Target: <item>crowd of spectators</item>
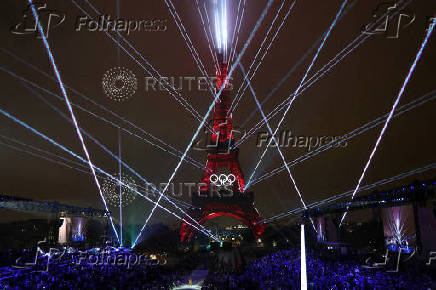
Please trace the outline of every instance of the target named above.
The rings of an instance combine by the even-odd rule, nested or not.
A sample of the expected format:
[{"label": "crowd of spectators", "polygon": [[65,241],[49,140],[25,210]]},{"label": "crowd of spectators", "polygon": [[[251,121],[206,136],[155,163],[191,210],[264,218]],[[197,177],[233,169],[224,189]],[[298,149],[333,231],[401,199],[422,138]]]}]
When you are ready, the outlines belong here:
[{"label": "crowd of spectators", "polygon": [[[366,267],[361,263],[351,259],[327,259],[318,254],[308,253],[306,258],[308,287],[310,289],[436,289],[436,279],[432,280],[431,276],[411,268],[402,271],[394,272],[382,267],[378,268],[372,268]],[[210,277],[208,284],[211,288],[222,289],[300,289],[300,249],[289,249],[276,252],[254,260],[247,265],[244,272],[239,275],[235,275],[227,273],[221,273]]]},{"label": "crowd of spectators", "polygon": [[[187,274],[171,270],[162,265],[145,263],[127,267],[125,263],[112,262],[106,263],[77,263],[77,252],[68,252],[61,254],[53,255],[48,266],[47,253],[39,256],[37,265],[29,267],[21,261],[15,260],[16,267],[6,266],[0,268],[0,289],[169,289],[185,283]],[[429,275],[422,271],[418,271],[412,267],[395,272],[390,272],[385,268],[374,268],[366,267],[355,259],[329,258],[317,252],[308,252],[306,261],[307,267],[308,289],[436,289],[436,283]],[[253,260],[244,267],[239,269],[239,273],[221,271],[209,271],[209,275],[203,285],[203,289],[300,289],[300,249],[288,249],[274,252]],[[112,249],[109,254],[120,256],[128,260],[132,252]],[[24,257],[26,261],[31,261],[32,251],[26,251]],[[9,254],[2,257],[10,262],[13,256]],[[102,253],[95,250],[94,254]]]},{"label": "crowd of spectators", "polygon": [[[21,255],[25,254],[25,256],[20,257],[20,261],[16,260],[11,266],[5,266],[0,268],[0,289],[169,289],[179,282],[184,277],[170,273],[157,263],[136,263],[128,266],[128,259],[133,256],[131,252],[112,251],[106,255],[106,259],[98,261],[97,258],[99,254],[101,258],[101,251],[94,251],[94,262],[90,262],[92,259],[80,259],[78,252],[67,252],[63,253],[57,252],[57,255],[52,255],[49,263],[47,265],[48,257],[39,253],[35,264],[32,258],[32,251],[21,252]],[[2,255],[11,263],[10,254]],[[33,255],[35,258],[35,251]]]}]

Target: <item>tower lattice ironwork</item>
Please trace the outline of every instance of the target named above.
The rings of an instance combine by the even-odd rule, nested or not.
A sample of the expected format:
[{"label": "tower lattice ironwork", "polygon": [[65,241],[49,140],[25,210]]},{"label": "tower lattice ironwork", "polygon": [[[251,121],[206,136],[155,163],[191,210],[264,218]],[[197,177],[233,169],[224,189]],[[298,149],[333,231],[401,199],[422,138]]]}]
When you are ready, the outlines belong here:
[{"label": "tower lattice ironwork", "polygon": [[[202,224],[208,220],[221,216],[230,216],[243,222],[253,233],[257,237],[261,235],[264,231],[263,224],[258,223],[261,219],[259,214],[254,205],[254,197],[252,192],[245,192],[245,186],[244,177],[238,159],[239,148],[233,148],[234,142],[234,135],[232,117],[229,113],[231,102],[229,91],[228,75],[228,67],[220,53],[218,56],[219,66],[217,70],[216,91],[219,92],[222,86],[224,87],[214,106],[214,115],[212,121],[212,131],[207,158],[206,169],[203,175],[201,191],[192,195],[192,203],[196,209],[190,210],[190,216],[199,223]],[[195,230],[184,221],[181,226],[180,231],[182,242],[190,239]],[[216,187],[217,183],[220,185],[226,184],[222,187]]]}]

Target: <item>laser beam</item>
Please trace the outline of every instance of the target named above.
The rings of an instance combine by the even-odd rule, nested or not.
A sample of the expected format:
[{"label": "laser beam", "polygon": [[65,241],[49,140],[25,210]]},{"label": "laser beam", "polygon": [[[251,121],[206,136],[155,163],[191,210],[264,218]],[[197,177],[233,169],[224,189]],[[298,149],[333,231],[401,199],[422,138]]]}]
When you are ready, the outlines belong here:
[{"label": "laser beam", "polygon": [[330,26],[321,43],[317,51],[305,73],[298,87],[294,93],[294,97],[290,100],[288,105],[282,117],[278,123],[277,127],[272,135],[272,137],[269,141],[265,149],[255,167],[251,175],[247,184],[248,188],[252,179],[263,158],[268,150],[273,138],[277,133],[280,127],[292,105],[292,104],[299,92],[303,85],[306,78],[319,55],[319,54],[331,32],[343,10],[348,1],[349,0],[344,0],[339,10]]},{"label": "laser beam", "polygon": [[199,126],[195,132],[191,140],[186,148],[184,153],[176,167],[171,175],[167,184],[162,192],[159,197],[157,202],[151,211],[144,224],[139,234],[135,240],[136,241],[142,233],[146,225],[153,214],[160,200],[177,172],[185,157],[190,148],[197,137],[200,131],[207,119],[210,113],[213,109],[216,102],[219,98],[227,83],[246,50],[259,26],[269,9],[273,1],[274,0],[269,0],[260,17],[257,21],[255,27],[251,32],[243,48],[239,54],[236,60],[234,65],[232,66],[226,79],[223,83],[219,91],[213,101],[210,105]]},{"label": "laser beam", "polygon": [[[333,148],[337,144],[347,141],[366,132],[371,129],[379,125],[384,123],[389,114],[388,113],[379,117],[345,134],[339,138],[319,147],[313,151],[311,151],[304,155],[299,157],[288,163],[288,167],[292,167],[329,149]],[[428,102],[436,99],[436,90],[435,90],[422,96],[398,108],[392,117],[397,117],[418,107]],[[283,165],[271,171],[266,173],[258,178],[254,179],[251,184],[254,185],[275,175],[286,169]]]},{"label": "laser beam", "polygon": [[[1,114],[29,130],[33,133],[39,136],[50,143],[83,162],[88,164],[88,161],[54,140],[22,121],[0,108],[0,112]],[[140,196],[153,203],[156,204],[156,203],[146,196],[142,194],[134,188],[130,187],[129,185],[98,167],[93,164],[93,169],[99,172],[118,183],[139,195]],[[219,239],[215,237],[207,231],[204,231],[198,228],[175,213],[162,206],[158,204],[157,206],[163,210],[174,216],[180,220],[185,221],[186,223],[207,236],[217,240]]]},{"label": "laser beam", "polygon": [[[313,51],[316,47],[318,47],[320,42],[322,41],[323,35],[321,35],[304,54],[294,65],[286,74],[276,85],[268,94],[262,101],[261,103],[262,107],[266,101],[267,102],[271,97],[285,82],[293,73],[305,60]],[[256,114],[257,110],[257,108],[255,108],[249,115],[240,125],[243,129],[249,120],[250,121],[252,117]],[[339,20],[341,20],[355,4],[358,0],[354,0],[344,11],[340,17]]]},{"label": "laser beam", "polygon": [[[349,54],[356,49],[372,35],[370,34],[364,34],[362,33],[344,48],[332,59],[319,70],[310,78],[305,82],[304,86],[306,86],[300,90],[299,96],[307,89],[317,82],[321,78],[326,74],[342,60]],[[235,143],[234,148],[238,147],[246,140],[251,136],[264,125],[262,118],[258,123],[249,130],[248,133]],[[273,109],[267,116],[269,120],[275,116],[280,111],[284,109],[289,100],[296,96],[292,94],[280,104]],[[405,2],[403,6],[399,8],[399,10],[391,15],[388,16],[388,19],[392,19],[396,15],[409,4],[412,2],[410,1]],[[370,26],[372,27],[378,25],[379,21],[386,19],[387,13],[383,15]],[[404,2],[400,0],[397,4]]]},{"label": "laser beam", "polygon": [[[250,82],[254,78],[258,70],[269,51],[271,47],[278,35],[285,22],[289,16],[297,0],[294,0],[289,7],[287,11],[277,29],[270,41],[264,52],[258,62],[251,75],[250,74],[256,62],[257,58],[260,53],[262,48],[266,41],[268,36],[272,29],[285,2],[282,2],[282,4],[279,8],[276,15],[271,24],[257,52],[250,65],[246,78],[249,78]],[[248,82],[246,83],[246,79],[244,78],[231,105],[228,115],[230,115],[235,110],[246,91],[248,87]],[[244,87],[241,93],[239,91]]]},{"label": "laser beam", "polygon": [[[174,5],[171,0],[163,0],[167,6],[169,11],[173,18],[178,28],[181,35],[184,40],[186,45],[191,53],[192,56],[197,65],[198,69],[199,69],[200,73],[202,73],[204,77],[208,78],[207,70],[206,69],[203,64],[197,51],[194,46],[178,13]],[[208,82],[208,86],[212,97],[214,96],[214,91],[212,86],[210,82]]]},{"label": "laser beam", "polygon": [[[205,33],[209,49],[216,68],[218,71],[219,67],[218,62],[216,55],[213,50],[213,44],[211,44],[211,43],[208,32],[207,33],[206,25],[204,20],[203,15],[200,8],[199,1],[197,0],[195,0],[198,12],[199,13],[203,28],[204,33]],[[214,37],[212,36],[211,36],[212,38]]]},{"label": "laser beam", "polygon": [[[166,146],[172,150],[176,151],[178,153],[175,153],[125,128],[120,125],[115,123],[88,110],[81,106],[71,102],[71,105],[76,108],[91,115],[92,116],[104,122],[109,124],[115,128],[121,129],[122,131],[143,141],[157,148],[174,156],[179,157],[183,153],[172,146],[166,143],[159,138],[154,136],[146,131],[120,116],[101,105],[100,104],[101,108],[109,113],[112,113],[123,121],[136,128],[144,134]],[[12,72],[1,66],[0,65],[0,70],[7,73],[13,77],[42,91],[58,99],[63,100],[63,98],[52,92]],[[191,157],[187,156],[185,161],[196,167],[204,170],[208,170],[205,166]],[[89,98],[79,92],[75,91],[72,87],[64,86],[67,88],[86,99],[90,100]],[[46,73],[36,68],[36,70],[44,74]],[[99,106],[98,103],[93,102],[93,104]],[[28,64],[31,66],[33,64]]]},{"label": "laser beam", "polygon": [[[9,141],[22,146],[23,147],[32,149],[32,151],[17,147],[17,146],[1,142],[1,144],[17,151],[25,153],[32,156],[40,158],[44,160],[76,170],[82,173],[92,175],[88,168],[88,166],[86,162],[83,164],[53,153],[34,146],[29,144],[24,143],[16,139],[0,134],[0,138],[2,138]],[[192,205],[181,200],[176,199],[172,197],[168,196],[173,202],[178,203],[178,205],[187,208],[192,208]],[[145,193],[148,193],[147,189],[139,185],[135,185],[140,189]],[[97,176],[102,179],[107,178],[98,172]],[[58,158],[64,161],[60,161],[52,158]],[[75,166],[79,166],[80,168],[75,167],[69,164],[74,164]],[[41,153],[47,154],[43,156]],[[35,153],[34,151],[38,152],[40,153]],[[89,170],[83,170],[87,168]]]},{"label": "laser beam", "polygon": [[[33,149],[36,151],[42,152],[50,156],[58,158],[63,160],[69,163],[74,164],[81,168],[78,168],[66,163],[41,154],[42,153],[36,153],[32,151],[17,147],[17,146],[9,144],[2,142],[0,144],[19,152],[25,153],[34,157],[37,157],[50,162],[56,164],[69,168],[88,175],[93,175],[89,170],[85,170],[82,168],[88,169],[87,165],[85,166],[72,160],[66,158],[41,149],[28,144],[23,143],[19,141],[3,135],[0,135],[0,137],[13,142],[21,145],[24,147],[28,147]],[[193,206],[180,200],[168,196],[172,201],[176,203],[180,206],[187,208],[192,208]],[[146,188],[139,185],[135,185],[145,193],[149,193]],[[102,179],[107,178],[98,172],[97,176]]]},{"label": "laser beam", "polygon": [[[66,104],[69,111],[77,133],[79,139],[82,145],[83,150],[87,159],[91,171],[92,171],[97,188],[106,210],[109,212],[106,202],[101,191],[100,184],[97,177],[84,140],[79,128],[77,121],[70,102],[68,97],[55,61],[54,57],[52,53],[41,24],[40,25],[39,17],[35,8],[32,0],[28,0],[30,6],[43,42],[50,60],[52,67],[57,79],[62,93],[65,99]],[[108,212],[108,216],[110,220],[112,227],[117,239],[119,240],[119,238],[111,216]]]},{"label": "laser beam", "polygon": [[[259,111],[264,119],[268,130],[271,135],[271,140],[273,140],[278,152],[288,172],[290,178],[303,206],[306,208],[306,205],[303,199],[299,189],[297,185],[296,184],[295,180],[291,173],[284,156],[279,147],[279,145],[268,122],[259,102],[249,79],[247,79],[247,82],[250,90],[252,94]],[[239,65],[243,75],[246,76],[245,70],[244,69],[241,63],[239,63]]]},{"label": "laser beam", "polygon": [[[415,69],[417,64],[421,57],[424,49],[426,46],[430,38],[436,24],[436,22],[433,22],[430,27],[413,62],[405,79],[401,87],[397,97],[388,116],[384,125],[372,150],[368,160],[364,167],[363,171],[359,179],[355,189],[352,195],[351,201],[353,200],[359,188],[362,181],[365,176],[366,172],[370,165],[373,158],[382,139],[391,120],[395,110]],[[349,208],[348,204],[347,210],[343,215],[340,222],[339,227],[341,226],[347,214]]]},{"label": "laser beam", "polygon": [[[398,174],[394,176],[377,181],[377,182],[360,187],[358,192],[362,192],[399,180],[436,168],[436,163],[432,163],[425,166],[405,172]],[[329,197],[320,201],[312,203],[307,206],[310,210],[321,205],[327,204],[335,201],[352,195],[354,191],[354,187],[353,189],[337,195]],[[300,207],[287,212],[281,213],[272,217],[266,218],[258,223],[267,223],[284,218],[288,216],[300,213],[304,211],[304,208]]]},{"label": "laser beam", "polygon": [[241,12],[241,17],[238,24],[236,20],[237,27],[236,38],[236,39],[233,46],[233,39],[232,42],[233,47],[231,50],[229,59],[228,64],[229,64],[233,61],[233,57],[234,57],[236,53],[236,49],[239,41],[239,34],[243,18],[245,13],[246,1],[247,0],[244,0]]},{"label": "laser beam", "polygon": [[[171,91],[167,88],[166,83],[163,83],[163,88],[177,101],[189,112],[199,121],[201,121],[201,117],[197,110],[176,90]],[[147,68],[126,49],[117,39],[107,32],[108,31],[103,30],[104,33],[117,45],[134,61],[156,81],[159,82],[158,78]],[[117,31],[117,38],[123,40],[146,65],[160,78],[163,78],[160,74],[151,64],[148,60],[144,58],[142,54],[122,35]],[[87,16],[91,19],[96,20],[74,0],[71,0],[73,4]],[[99,15],[102,15],[89,1],[85,0],[92,9]],[[206,123],[206,128],[211,132],[211,128]],[[169,88],[173,88],[170,85]]]},{"label": "laser beam", "polygon": [[[90,134],[81,128],[79,128],[83,133],[85,135],[89,138],[119,163],[121,165],[125,167],[142,181],[152,188],[154,191],[160,193],[158,189],[151,183],[150,183],[143,177],[127,164],[123,161],[105,146]],[[40,95],[33,91],[32,91],[35,95],[41,99],[60,115],[67,120],[71,122],[71,120],[55,106],[46,100]],[[186,216],[192,220],[195,220],[190,216],[183,210],[179,207],[171,200],[166,196],[164,196],[167,201],[180,211]],[[200,227],[204,229],[201,225]],[[121,181],[121,176],[120,179]]]}]

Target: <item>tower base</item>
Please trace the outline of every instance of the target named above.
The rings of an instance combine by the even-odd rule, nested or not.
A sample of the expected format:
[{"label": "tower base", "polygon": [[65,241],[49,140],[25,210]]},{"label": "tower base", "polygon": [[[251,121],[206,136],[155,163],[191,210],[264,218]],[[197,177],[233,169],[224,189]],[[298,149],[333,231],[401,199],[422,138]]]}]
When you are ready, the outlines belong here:
[{"label": "tower base", "polygon": [[[210,192],[205,191],[192,195],[192,204],[197,208],[190,211],[188,214],[200,224],[204,223],[208,220],[222,216],[230,216],[243,222],[252,232],[256,238],[262,235],[265,229],[263,224],[259,224],[261,218],[257,210],[254,205],[254,198],[252,192],[246,192],[242,193],[238,191],[221,190],[217,192],[212,197]],[[185,221],[182,222],[180,229],[181,242],[189,242],[196,230]],[[192,220],[186,220],[190,223],[195,225]]]}]

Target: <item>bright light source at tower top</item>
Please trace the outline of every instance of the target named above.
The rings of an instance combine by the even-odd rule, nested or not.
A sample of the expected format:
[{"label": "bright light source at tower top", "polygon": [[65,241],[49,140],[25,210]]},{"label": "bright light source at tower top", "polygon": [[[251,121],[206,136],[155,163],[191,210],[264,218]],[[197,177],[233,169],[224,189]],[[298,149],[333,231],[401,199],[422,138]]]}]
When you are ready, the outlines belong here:
[{"label": "bright light source at tower top", "polygon": [[218,51],[222,53],[225,57],[227,50],[228,35],[227,28],[227,5],[226,0],[213,0],[214,15],[216,43]]}]

